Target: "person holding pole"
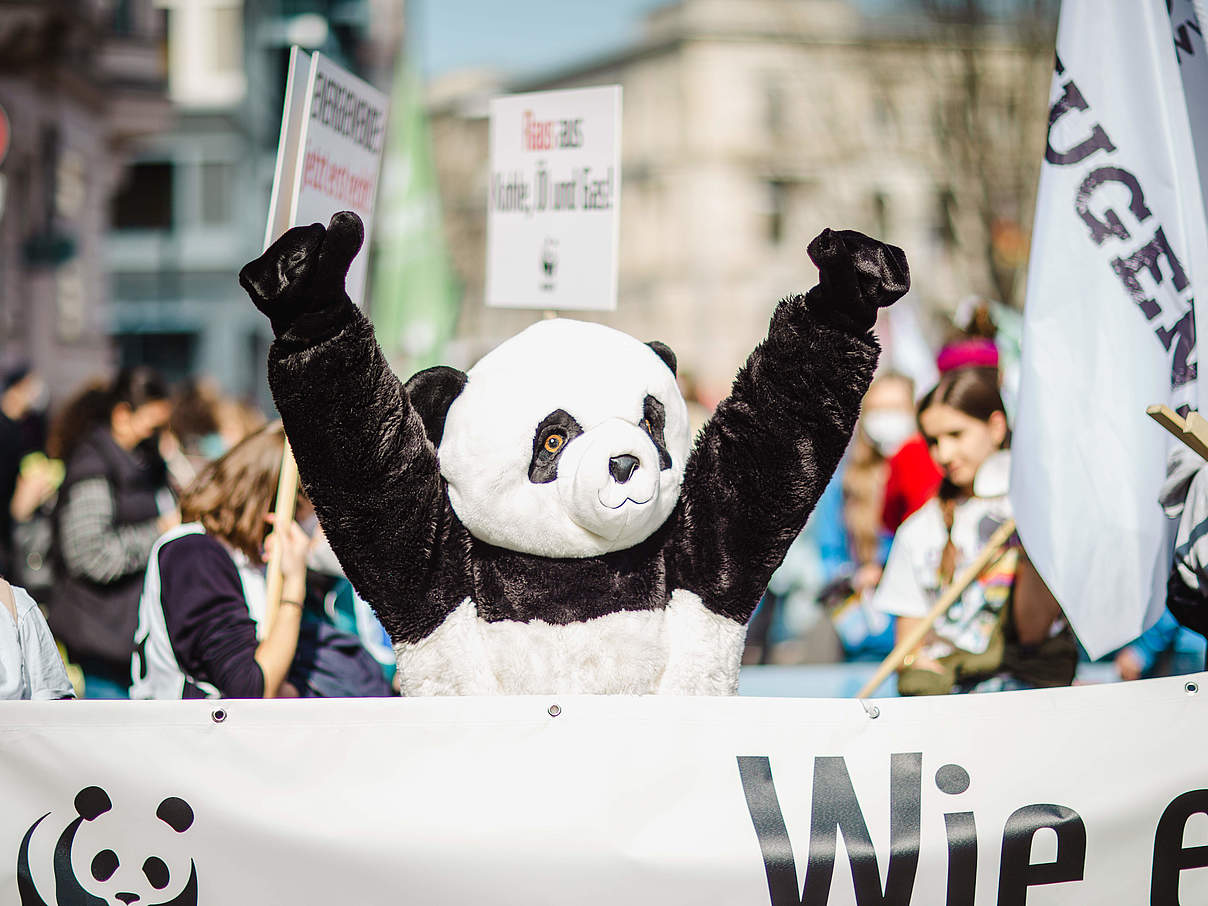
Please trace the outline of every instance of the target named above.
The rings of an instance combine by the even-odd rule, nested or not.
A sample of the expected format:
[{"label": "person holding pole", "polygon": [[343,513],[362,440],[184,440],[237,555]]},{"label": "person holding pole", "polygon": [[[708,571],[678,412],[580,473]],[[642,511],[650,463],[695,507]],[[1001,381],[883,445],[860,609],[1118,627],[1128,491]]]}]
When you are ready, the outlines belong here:
[{"label": "person holding pole", "polygon": [[[296,696],[298,692],[287,680],[298,646],[306,579],[306,559],[312,540],[295,520],[282,532],[272,525],[272,511],[285,439],[279,422],[255,432],[205,468],[180,499],[183,524],[161,536],[152,550],[141,597],[133,663],[132,698],[266,698]],[[266,620],[264,562],[277,544],[282,547],[283,596],[273,620]],[[311,511],[305,498],[299,498],[299,515],[305,520]]]},{"label": "person holding pole", "polygon": [[[904,695],[1047,687],[1071,684],[1077,663],[1077,645],[1058,605],[1012,535],[1007,490],[1009,429],[995,369],[968,367],[949,371],[918,405],[918,423],[943,478],[938,494],[903,524],[894,539],[873,606],[898,617],[895,653],[899,692]],[[963,572],[968,583],[942,612],[934,613],[944,591]],[[918,636],[920,643],[903,647],[903,641]],[[984,551],[992,537],[999,550]],[[973,576],[966,568],[981,557]]]}]

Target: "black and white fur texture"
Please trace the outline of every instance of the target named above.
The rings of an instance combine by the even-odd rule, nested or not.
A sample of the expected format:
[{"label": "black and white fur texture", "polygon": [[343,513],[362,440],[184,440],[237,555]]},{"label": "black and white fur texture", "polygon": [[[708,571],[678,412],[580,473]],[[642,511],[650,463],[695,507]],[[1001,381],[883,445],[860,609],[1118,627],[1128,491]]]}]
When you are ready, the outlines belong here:
[{"label": "black and white fur texture", "polygon": [[851,231],[825,231],[809,245],[821,284],[778,304],[768,330],[692,448],[672,351],[599,325],[560,320],[537,323],[491,352],[466,374],[443,366],[418,373],[404,384],[389,370],[369,323],[344,293],[345,274],[363,239],[359,218],[342,212],[328,224],[294,228],[239,274],[254,303],[271,318],[276,337],[269,354],[269,381],[299,467],[302,483],[350,580],[376,612],[393,639],[405,694],[648,693],[734,694],[747,619],[836,467],[850,436],[880,351],[870,331],[878,309],[905,294],[909,280],[903,252]]}]

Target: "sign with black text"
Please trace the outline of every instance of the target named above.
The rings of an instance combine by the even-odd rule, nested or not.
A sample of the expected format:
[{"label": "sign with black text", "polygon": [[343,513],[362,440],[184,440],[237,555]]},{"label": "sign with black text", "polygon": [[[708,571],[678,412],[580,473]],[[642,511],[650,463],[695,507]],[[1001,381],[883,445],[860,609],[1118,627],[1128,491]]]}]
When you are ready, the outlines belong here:
[{"label": "sign with black text", "polygon": [[1201,675],[1067,689],[875,701],[684,697],[551,696],[350,700],[0,703],[0,902],[32,906],[72,903],[209,904],[449,903],[734,906],[1103,906],[1109,904],[1191,905],[1208,902],[1208,689]]},{"label": "sign with black text", "polygon": [[490,172],[488,190],[486,298],[487,306],[557,310],[610,310],[616,308],[620,186],[620,86],[601,87],[514,95],[493,99],[490,108]]},{"label": "sign with black text", "polygon": [[350,268],[346,283],[349,296],[357,305],[363,304],[374,207],[385,136],[388,97],[318,53],[309,55],[295,46],[291,52],[276,169],[265,241],[266,247],[292,226],[321,222],[325,227],[331,216],[339,211],[354,211],[364,223],[365,242]]}]

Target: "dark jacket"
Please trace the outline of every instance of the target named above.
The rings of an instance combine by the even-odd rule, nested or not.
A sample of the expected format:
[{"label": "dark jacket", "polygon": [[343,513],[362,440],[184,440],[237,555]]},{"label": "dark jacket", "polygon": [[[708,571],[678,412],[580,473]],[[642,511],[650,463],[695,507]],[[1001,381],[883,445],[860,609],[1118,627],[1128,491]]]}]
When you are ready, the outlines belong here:
[{"label": "dark jacket", "polygon": [[49,622],[57,638],[65,644],[72,658],[90,657],[121,664],[129,664],[133,648],[145,566],[105,584],[97,583],[69,569],[64,561],[60,536],[62,509],[70,498],[72,487],[84,479],[101,477],[109,484],[113,501],[114,523],[118,526],[144,523],[158,517],[157,493],[167,485],[161,460],[142,458],[119,447],[105,428],[99,427],[84,438],[68,462],[55,513],[55,554],[57,582],[51,602]]}]

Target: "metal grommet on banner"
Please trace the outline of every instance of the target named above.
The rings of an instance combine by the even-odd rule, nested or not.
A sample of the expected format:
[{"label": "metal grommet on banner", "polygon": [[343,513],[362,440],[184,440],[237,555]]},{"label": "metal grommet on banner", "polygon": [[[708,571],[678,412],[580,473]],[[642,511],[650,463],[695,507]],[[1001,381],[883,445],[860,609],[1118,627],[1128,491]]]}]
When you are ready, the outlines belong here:
[{"label": "metal grommet on banner", "polygon": [[879,717],[880,711],[878,706],[869,704],[865,699],[860,699],[861,705],[870,719],[875,719]]},{"label": "metal grommet on banner", "polygon": [[548,709],[548,714],[552,717],[558,717],[561,713],[561,707],[557,704],[551,704]]},{"label": "metal grommet on banner", "polygon": [[215,708],[211,714],[211,718],[214,723],[220,723],[226,720],[228,713],[224,708]]},{"label": "metal grommet on banner", "polygon": [[1198,693],[1199,689],[1198,683],[1191,681],[1186,682],[1184,688],[1187,695],[1194,695]]}]

